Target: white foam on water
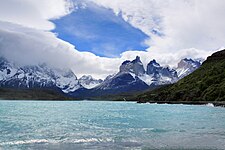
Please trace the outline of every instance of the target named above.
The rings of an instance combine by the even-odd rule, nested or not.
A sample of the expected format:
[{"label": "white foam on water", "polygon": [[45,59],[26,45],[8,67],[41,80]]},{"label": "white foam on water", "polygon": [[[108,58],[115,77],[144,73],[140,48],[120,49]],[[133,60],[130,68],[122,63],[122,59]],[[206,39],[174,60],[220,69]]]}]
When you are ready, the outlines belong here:
[{"label": "white foam on water", "polygon": [[105,139],[97,138],[87,138],[83,139],[76,139],[70,142],[75,143],[88,143],[103,142],[113,142],[113,140],[109,138],[103,138]]},{"label": "white foam on water", "polygon": [[49,141],[45,139],[34,139],[30,140],[26,140],[16,141],[4,142],[0,143],[0,146],[9,145],[17,145],[28,144],[32,144],[45,143],[49,143]]},{"label": "white foam on water", "polygon": [[209,107],[214,107],[214,104],[210,103],[209,103],[205,105]]}]

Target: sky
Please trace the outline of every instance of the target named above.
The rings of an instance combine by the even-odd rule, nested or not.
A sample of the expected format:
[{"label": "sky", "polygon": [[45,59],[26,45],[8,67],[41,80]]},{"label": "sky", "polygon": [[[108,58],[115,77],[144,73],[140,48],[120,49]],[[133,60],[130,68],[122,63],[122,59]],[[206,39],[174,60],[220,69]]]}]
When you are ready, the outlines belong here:
[{"label": "sky", "polygon": [[20,65],[31,65],[41,63],[47,63],[55,67],[70,68],[79,77],[83,75],[91,75],[97,78],[105,78],[108,74],[113,74],[117,72],[120,64],[124,61],[134,59],[138,54],[146,67],[147,63],[155,58],[161,65],[175,67],[180,60],[184,58],[190,58],[194,59],[205,58],[225,46],[225,0],[123,0],[41,0],[0,0],[0,55]]},{"label": "sky", "polygon": [[56,27],[53,31],[58,34],[58,38],[62,39],[76,46],[79,51],[88,51],[93,53],[99,56],[108,57],[118,57],[123,52],[136,49],[141,50],[145,50],[149,47],[144,44],[144,40],[148,38],[148,36],[137,28],[135,28],[125,21],[124,21],[122,17],[114,15],[113,11],[99,6],[95,4],[91,3],[91,4],[86,5],[86,7],[73,12],[70,14],[59,19],[53,21]]}]

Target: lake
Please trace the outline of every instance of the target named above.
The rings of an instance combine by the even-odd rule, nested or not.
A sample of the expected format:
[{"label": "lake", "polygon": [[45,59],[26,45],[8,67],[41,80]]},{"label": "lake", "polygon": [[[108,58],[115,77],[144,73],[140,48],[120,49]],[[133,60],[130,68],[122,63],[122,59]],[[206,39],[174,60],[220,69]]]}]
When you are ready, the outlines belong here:
[{"label": "lake", "polygon": [[155,104],[139,104],[132,102],[115,102],[93,101],[6,101],[2,100],[0,103],[0,149],[49,149],[53,150],[62,149],[99,149],[97,150],[113,149],[117,150],[124,149],[141,149],[146,150],[157,149],[161,149],[165,150],[170,149],[178,150],[183,149],[183,150],[196,149],[200,150],[225,149],[225,108],[204,106]]}]

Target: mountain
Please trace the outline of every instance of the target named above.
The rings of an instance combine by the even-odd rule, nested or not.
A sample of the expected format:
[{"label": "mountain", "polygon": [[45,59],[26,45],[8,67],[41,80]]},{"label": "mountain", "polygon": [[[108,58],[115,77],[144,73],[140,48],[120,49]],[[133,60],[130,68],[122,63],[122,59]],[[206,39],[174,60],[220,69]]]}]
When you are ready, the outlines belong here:
[{"label": "mountain", "polygon": [[81,85],[85,88],[87,89],[91,89],[97,86],[103,82],[103,80],[99,79],[98,80],[93,78],[93,77],[89,75],[87,76],[88,75],[84,75],[80,78],[78,79],[80,80],[78,80]]},{"label": "mountain", "polygon": [[129,60],[123,62],[119,68],[120,68],[118,73],[113,76],[110,76],[104,80],[104,82],[95,88],[93,89],[96,90],[105,90],[103,91],[109,90],[113,91],[109,93],[113,93],[128,92],[140,91],[144,90],[148,88],[148,85],[137,76],[139,76],[143,75],[145,72],[143,65],[140,59],[141,58],[137,56],[133,61],[129,61]]},{"label": "mountain", "polygon": [[120,67],[120,72],[114,76],[119,79],[120,75],[128,74],[134,78],[132,79],[141,80],[150,87],[158,86],[159,85],[170,84],[175,82],[178,80],[178,76],[176,70],[172,69],[171,69],[168,67],[163,67],[158,63],[154,60],[150,61],[147,65],[147,69],[145,72],[145,70],[142,63],[140,59],[141,58],[137,56],[133,61],[129,61],[129,60],[123,62],[121,66]]},{"label": "mountain", "polygon": [[168,67],[161,67],[159,63],[156,62],[156,60],[153,60],[148,63],[147,68],[146,75],[144,76],[140,76],[140,78],[144,81],[150,86],[162,85],[166,84],[170,84],[175,82],[179,79],[178,78],[176,70],[172,69],[171,69]]},{"label": "mountain", "polygon": [[132,61],[126,60],[128,61],[124,61],[120,67],[120,73],[130,73],[135,75],[136,76],[140,76],[144,74],[145,72],[145,70],[139,56],[137,56],[135,57],[137,58]]},{"label": "mountain", "polygon": [[50,89],[59,90],[65,93],[68,93],[76,91],[78,89],[83,88],[83,87],[79,82],[77,78],[71,70],[66,70],[58,69],[50,67],[45,64],[26,66],[21,67],[16,65],[16,64],[10,62],[3,58],[0,58],[0,87],[9,88],[19,88],[24,89],[39,88]]},{"label": "mountain", "polygon": [[[119,72],[113,75],[109,75],[104,81],[95,79],[91,76],[85,75],[78,79],[74,73],[69,69],[60,69],[44,64],[35,65],[23,66],[22,67],[3,58],[0,58],[0,87],[10,89],[8,88],[27,89],[35,89],[53,90],[62,94],[71,97],[82,98],[89,98],[98,97],[106,95],[117,95],[123,93],[134,93],[141,92],[148,89],[152,89],[158,87],[162,85],[171,84],[177,82],[179,78],[177,71],[168,67],[163,67],[158,63],[154,60],[150,61],[147,66],[147,69],[145,70],[142,62],[138,55],[133,61],[128,60],[124,61],[119,68]],[[185,74],[182,74],[182,77],[191,72],[195,69],[199,67],[199,64],[195,64],[195,62],[190,59],[183,59],[178,65],[178,69],[182,70],[183,68]],[[39,90],[35,91],[39,93]]]},{"label": "mountain", "polygon": [[121,64],[119,72],[116,74],[107,76],[105,80],[102,83],[95,87],[91,89],[84,89],[78,90],[72,93],[71,94],[71,95],[76,97],[85,98],[102,97],[108,95],[115,95],[123,93],[128,93],[142,91],[148,89],[149,87],[145,82],[141,80],[138,76],[143,75],[145,72],[142,62],[140,61],[140,57],[135,57],[137,58],[132,61],[125,61]]},{"label": "mountain", "polygon": [[195,60],[184,58],[186,59],[182,59],[178,64],[178,67],[176,69],[178,76],[180,79],[190,74],[201,66],[201,62],[199,61],[193,61]]},{"label": "mountain", "polygon": [[204,62],[203,63],[201,67],[189,75],[183,78],[176,83],[172,85],[167,86],[151,91],[145,93],[140,95],[133,99],[137,99],[140,101],[164,102],[172,102],[176,101],[185,102],[195,102],[202,101],[206,102],[225,101],[225,50],[224,50],[217,52],[208,57],[206,61]]},{"label": "mountain", "polygon": [[176,70],[172,69],[168,67],[163,67],[154,60],[150,61],[148,65],[147,66],[147,70],[145,71],[143,64],[140,59],[141,58],[137,56],[133,61],[128,60],[124,61],[119,68],[119,72],[117,74],[108,76],[102,83],[97,86],[93,88],[88,90],[82,89],[83,90],[78,90],[72,93],[71,92],[72,96],[79,97],[83,98],[100,97],[108,95],[118,95],[124,93],[135,93],[143,91],[152,88],[150,89],[155,88],[161,85],[170,84],[175,82],[179,79]]}]

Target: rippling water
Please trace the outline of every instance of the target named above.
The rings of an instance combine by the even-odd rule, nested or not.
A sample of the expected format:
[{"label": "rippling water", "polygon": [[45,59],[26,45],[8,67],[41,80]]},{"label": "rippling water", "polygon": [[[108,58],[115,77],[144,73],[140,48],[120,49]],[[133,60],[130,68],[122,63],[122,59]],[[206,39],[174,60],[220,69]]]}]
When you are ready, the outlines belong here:
[{"label": "rippling water", "polygon": [[176,150],[185,149],[207,149],[225,149],[225,108],[201,106],[177,105],[138,104],[129,102],[107,102],[81,101],[65,102],[43,101],[0,101],[0,149],[68,149],[117,149],[167,149],[172,149]]}]

